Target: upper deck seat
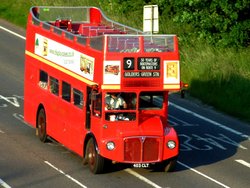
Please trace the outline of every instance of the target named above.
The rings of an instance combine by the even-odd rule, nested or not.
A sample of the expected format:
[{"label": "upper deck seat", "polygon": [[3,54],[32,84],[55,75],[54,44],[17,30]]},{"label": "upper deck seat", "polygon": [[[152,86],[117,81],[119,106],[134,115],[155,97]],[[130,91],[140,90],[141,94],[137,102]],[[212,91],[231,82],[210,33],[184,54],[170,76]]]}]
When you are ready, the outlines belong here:
[{"label": "upper deck seat", "polygon": [[80,25],[78,30],[79,34],[86,36],[96,36],[97,34],[97,30],[101,29],[105,29],[109,27],[102,25],[90,25],[82,24]]},{"label": "upper deck seat", "polygon": [[64,29],[70,32],[72,31],[72,20],[70,19],[57,19],[55,22],[55,26],[60,28],[63,29]]}]

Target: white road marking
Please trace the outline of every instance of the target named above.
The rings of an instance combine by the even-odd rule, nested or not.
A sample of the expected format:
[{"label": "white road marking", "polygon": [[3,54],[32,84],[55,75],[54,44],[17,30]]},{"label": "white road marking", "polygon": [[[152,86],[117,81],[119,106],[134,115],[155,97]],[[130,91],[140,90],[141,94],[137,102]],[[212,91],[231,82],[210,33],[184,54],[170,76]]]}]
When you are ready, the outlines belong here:
[{"label": "white road marking", "polygon": [[146,183],[156,188],[162,188],[162,187],[156,184],[150,180],[148,179],[136,172],[131,169],[128,168],[128,169],[123,170],[130,174],[141,180]]},{"label": "white road marking", "polygon": [[26,125],[31,128],[35,128],[34,127],[30,125],[26,122],[25,123],[23,115],[16,113],[15,114],[14,112],[13,117],[20,121]]},{"label": "white road marking", "polygon": [[0,99],[2,99],[11,104],[15,106],[16,107],[20,107],[20,105],[15,97],[5,97],[1,95],[0,94]]},{"label": "white road marking", "polygon": [[15,97],[19,99],[24,100],[24,96],[14,95],[12,96]]},{"label": "white road marking", "polygon": [[23,36],[16,33],[8,29],[1,26],[0,25],[0,29],[1,29],[10,33],[11,34],[12,34],[22,39],[26,40],[26,37],[23,37]]},{"label": "white road marking", "polygon": [[6,104],[2,104],[0,107],[3,108],[5,108],[9,106]]},{"label": "white road marking", "polygon": [[[169,114],[168,117],[170,117],[176,121],[180,122],[181,124],[182,122],[182,126],[188,126],[186,127],[191,126],[200,126],[197,124],[191,124],[187,122],[173,116]],[[177,125],[179,124],[175,122],[175,125]],[[173,122],[173,121],[172,120],[172,122]]]},{"label": "white road marking", "polygon": [[221,186],[225,188],[230,188],[230,187],[212,178],[194,169],[183,163],[179,161],[177,161],[177,163],[194,172],[210,180],[211,181],[212,181]]},{"label": "white road marking", "polygon": [[10,186],[1,179],[0,180],[0,187],[7,188],[12,188]]},{"label": "white road marking", "polygon": [[3,133],[4,135],[5,132],[0,129],[0,133]]},{"label": "white road marking", "polygon": [[249,136],[242,133],[238,131],[228,127],[222,124],[205,117],[189,110],[173,103],[171,102],[168,103],[178,109],[190,114],[203,120],[208,122],[221,128],[237,135],[241,136],[242,138],[250,140],[250,137]]},{"label": "white road marking", "polygon": [[239,159],[238,160],[234,160],[237,162],[249,168],[250,168],[250,163],[247,162],[243,160]]},{"label": "white road marking", "polygon": [[80,186],[81,187],[86,188],[88,187],[84,185],[77,180],[73,178],[69,175],[65,173],[61,170],[56,167],[47,161],[44,161],[45,163],[57,171],[62,174],[66,177],[70,179],[72,181]]}]

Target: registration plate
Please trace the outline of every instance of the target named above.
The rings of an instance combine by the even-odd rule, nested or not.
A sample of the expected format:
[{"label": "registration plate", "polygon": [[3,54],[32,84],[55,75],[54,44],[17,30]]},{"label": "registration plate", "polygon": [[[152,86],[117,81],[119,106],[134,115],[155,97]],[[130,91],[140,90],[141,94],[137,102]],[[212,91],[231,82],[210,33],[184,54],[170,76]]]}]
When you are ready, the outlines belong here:
[{"label": "registration plate", "polygon": [[138,164],[133,164],[133,167],[136,168],[148,168],[149,167],[149,163],[136,163]]}]

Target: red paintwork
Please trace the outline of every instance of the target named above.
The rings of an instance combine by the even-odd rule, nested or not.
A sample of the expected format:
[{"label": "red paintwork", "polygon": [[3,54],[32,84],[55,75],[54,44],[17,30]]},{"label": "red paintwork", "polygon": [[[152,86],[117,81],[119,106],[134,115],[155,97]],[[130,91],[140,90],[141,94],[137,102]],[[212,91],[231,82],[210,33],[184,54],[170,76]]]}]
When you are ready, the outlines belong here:
[{"label": "red paintwork", "polygon": [[[41,22],[38,18],[34,19],[43,8],[41,7],[32,7],[28,16],[27,29],[25,65],[24,111],[24,119],[33,126],[36,127],[36,118],[39,106],[40,104],[44,107],[46,114],[47,134],[81,156],[85,155],[83,149],[84,148],[89,135],[93,136],[97,143],[99,151],[102,156],[115,161],[122,162],[132,162],[124,160],[124,139],[132,137],[156,137],[159,142],[157,146],[159,154],[158,159],[148,162],[159,162],[177,156],[179,152],[177,135],[173,128],[169,126],[167,121],[168,107],[168,91],[172,89],[163,89],[163,60],[172,60],[179,61],[179,57],[177,37],[173,36],[174,48],[172,52],[155,52],[148,54],[142,50],[136,53],[120,53],[108,51],[108,45],[104,45],[103,50],[97,50],[91,47],[91,41],[93,36],[103,36],[103,43],[107,40],[108,34],[116,34],[124,36],[128,35],[126,30],[115,29],[108,25],[104,25],[103,20],[106,18],[100,10],[93,7],[89,9],[89,22],[80,22],[74,23],[74,20],[65,19],[50,21]],[[107,91],[112,91],[112,87],[107,90],[102,89],[103,81],[104,66],[103,62],[111,60],[123,62],[123,57],[133,57],[136,59],[139,57],[157,57],[161,58],[160,76],[156,78],[135,78],[123,78],[124,72],[122,62],[120,69],[115,65],[106,67],[107,71],[116,74],[121,74],[121,85],[114,91],[126,91],[133,92],[139,95],[141,91],[165,91],[165,98],[163,102],[163,108],[160,110],[136,110],[137,120],[129,122],[110,122],[105,120],[104,110],[102,110],[101,118],[91,114],[91,129],[86,129],[87,97],[89,94],[87,90],[87,86],[92,87],[88,82],[82,81],[71,75],[66,72],[62,72],[59,68],[51,67],[52,61],[46,60],[38,55],[34,55],[35,43],[35,34],[39,34],[49,39],[57,42],[82,53],[95,58],[94,76],[92,81],[98,85],[98,91],[103,93]],[[61,85],[61,81],[67,81],[73,87],[83,92],[84,100],[84,105],[82,109],[77,108],[70,103],[61,99],[62,91],[59,87],[59,96],[52,95],[48,90],[42,89],[38,86],[40,69],[45,70],[49,75],[58,79]],[[112,151],[108,151],[105,144],[110,140],[114,141],[116,145],[116,149]],[[167,140],[173,140],[177,143],[177,147],[171,150],[166,147]],[[84,45],[77,41],[80,35],[85,36],[86,44]],[[139,32],[139,47],[143,48],[143,35]],[[61,27],[61,34],[54,33],[55,29]],[[71,40],[66,37],[69,32],[73,35]],[[132,163],[140,163],[145,161],[136,160]],[[154,159],[156,156],[148,156],[148,159]],[[145,151],[146,155],[150,153]],[[136,155],[133,159],[137,159]],[[104,94],[102,97],[104,101]]]}]

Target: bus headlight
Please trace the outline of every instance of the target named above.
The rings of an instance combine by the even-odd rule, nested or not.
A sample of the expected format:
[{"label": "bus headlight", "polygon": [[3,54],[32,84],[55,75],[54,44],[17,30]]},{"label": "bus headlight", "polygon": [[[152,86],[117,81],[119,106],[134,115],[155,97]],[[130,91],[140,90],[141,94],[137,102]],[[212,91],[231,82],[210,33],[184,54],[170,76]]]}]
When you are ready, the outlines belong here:
[{"label": "bus headlight", "polygon": [[109,141],[108,143],[107,141],[106,147],[109,151],[110,149],[110,151],[115,149],[115,143],[111,141]]},{"label": "bus headlight", "polygon": [[175,141],[174,141],[171,140],[167,142],[167,146],[169,149],[173,149],[177,146],[176,145]]}]

